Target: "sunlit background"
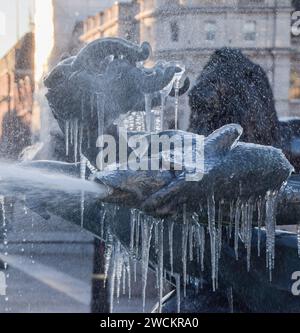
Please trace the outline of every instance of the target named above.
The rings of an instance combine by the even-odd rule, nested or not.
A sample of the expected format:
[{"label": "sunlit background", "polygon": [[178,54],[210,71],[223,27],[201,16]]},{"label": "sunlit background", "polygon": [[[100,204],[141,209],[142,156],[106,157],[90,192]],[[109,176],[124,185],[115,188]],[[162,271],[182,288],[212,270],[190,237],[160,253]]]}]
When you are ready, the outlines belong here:
[{"label": "sunlit background", "polygon": [[54,43],[54,37],[53,14],[53,7],[52,0],[44,0],[42,1],[36,1],[35,6],[35,14],[34,18],[35,30],[35,80],[38,81],[40,80],[42,76],[47,70],[46,64],[49,57],[51,53]]}]

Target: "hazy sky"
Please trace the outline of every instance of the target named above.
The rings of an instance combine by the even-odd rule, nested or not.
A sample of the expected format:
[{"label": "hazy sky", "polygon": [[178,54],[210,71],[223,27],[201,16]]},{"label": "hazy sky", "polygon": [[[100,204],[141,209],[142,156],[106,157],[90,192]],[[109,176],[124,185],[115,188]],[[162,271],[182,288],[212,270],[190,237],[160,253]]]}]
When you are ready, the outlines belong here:
[{"label": "hazy sky", "polygon": [[[29,22],[30,12],[33,16],[34,1],[44,1],[42,0],[0,0],[0,57],[4,55],[15,43],[18,35],[21,36],[27,31],[29,30]],[[99,3],[105,5],[109,6],[113,4],[116,0],[99,0]],[[19,17],[19,23],[17,23],[17,17]],[[131,1],[129,0],[122,0],[125,1]],[[83,2],[88,0],[82,0]]]},{"label": "hazy sky", "polygon": [[[29,28],[29,23],[30,11],[32,11],[33,0],[0,0],[0,57],[4,54],[13,46],[17,39],[18,33],[21,37]],[[19,17],[19,25],[17,22],[17,17]],[[17,12],[19,13],[17,16]]]}]

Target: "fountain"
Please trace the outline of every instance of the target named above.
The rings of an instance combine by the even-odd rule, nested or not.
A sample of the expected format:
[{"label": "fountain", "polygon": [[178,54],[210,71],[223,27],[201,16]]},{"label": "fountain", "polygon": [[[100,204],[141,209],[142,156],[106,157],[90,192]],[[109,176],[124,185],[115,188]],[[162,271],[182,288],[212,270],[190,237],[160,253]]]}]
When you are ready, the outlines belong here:
[{"label": "fountain", "polygon": [[273,93],[267,76],[263,69],[257,64],[248,59],[239,49],[223,48],[214,52],[203,70],[197,79],[195,85],[189,92],[189,100],[191,111],[190,131],[207,135],[218,128],[229,123],[238,123],[243,127],[244,131],[242,141],[274,146],[282,149],[285,154],[298,173],[300,169],[298,144],[300,133],[300,125],[297,119],[284,120],[278,121]]},{"label": "fountain", "polygon": [[[159,62],[152,68],[144,68],[142,63],[148,59],[152,49],[147,42],[140,46],[118,38],[107,38],[95,41],[83,48],[78,54],[59,63],[45,79],[49,104],[64,136],[64,143],[59,145],[57,161],[26,161],[10,170],[0,164],[0,173],[5,193],[26,194],[25,204],[44,216],[54,213],[90,231],[106,243],[104,256],[106,260],[104,274],[110,294],[110,312],[123,290],[128,288],[130,297],[137,259],[142,261],[142,304],[144,309],[149,267],[157,272],[158,303],[157,311],[259,311],[300,311],[300,302],[290,294],[289,274],[297,270],[299,263],[296,235],[276,231],[276,223],[289,223],[284,214],[289,204],[297,209],[299,200],[299,185],[289,178],[294,169],[279,148],[240,141],[244,129],[238,124],[228,124],[217,129],[204,138],[197,134],[173,129],[154,132],[150,113],[153,107],[161,105],[162,121],[166,96],[175,97],[175,120],[178,116],[178,98],[189,89],[189,79],[180,88],[179,81],[183,74],[183,67],[173,63]],[[104,145],[96,146],[105,134],[111,134],[120,145],[120,139],[117,119],[132,111],[144,111],[147,127],[139,135],[148,146],[139,157],[139,164],[150,168],[134,170],[124,166],[119,159],[102,170],[96,167],[97,155]],[[167,138],[175,142],[167,149],[158,149],[155,157],[151,154],[156,134],[158,139]],[[177,292],[168,298],[164,297],[163,282],[165,278],[173,285]],[[132,156],[134,149],[127,141],[125,148],[127,156]],[[185,156],[182,167],[178,168],[178,156]],[[253,255],[255,245],[259,255],[265,251],[266,257]],[[196,159],[197,165],[187,158],[189,152]],[[44,196],[32,195],[42,189]],[[151,168],[153,162],[157,162],[158,168]],[[63,200],[54,200],[54,194]],[[298,221],[292,215],[293,225]],[[129,139],[135,133],[128,132]],[[119,154],[122,146],[117,144]],[[51,187],[51,179],[55,179]]]}]

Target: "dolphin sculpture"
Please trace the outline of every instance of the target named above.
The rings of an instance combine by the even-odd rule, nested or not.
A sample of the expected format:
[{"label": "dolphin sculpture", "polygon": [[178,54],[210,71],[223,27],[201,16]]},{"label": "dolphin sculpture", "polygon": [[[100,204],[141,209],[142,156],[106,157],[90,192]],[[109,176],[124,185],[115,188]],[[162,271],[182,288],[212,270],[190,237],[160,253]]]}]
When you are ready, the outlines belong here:
[{"label": "dolphin sculpture", "polygon": [[[168,216],[176,214],[182,210],[184,203],[188,211],[199,211],[199,206],[204,205],[209,195],[213,195],[216,201],[225,200],[230,201],[239,198],[246,201],[250,198],[256,198],[263,197],[269,191],[279,191],[282,185],[289,177],[293,168],[280,150],[273,147],[244,143],[238,141],[242,133],[242,127],[236,124],[230,124],[220,128],[204,139],[204,145],[198,149],[203,149],[203,153],[195,151],[201,155],[201,167],[198,171],[199,180],[191,181],[186,176],[192,176],[195,171],[190,165],[184,164],[181,172],[174,169],[165,170],[163,165],[167,162],[174,162],[174,150],[160,152],[158,158],[162,167],[158,170],[124,170],[123,166],[119,166],[112,171],[110,167],[102,171],[98,171],[91,176],[92,179],[111,188],[111,194],[103,200],[110,202],[138,207],[151,215],[160,216]],[[197,135],[189,132],[179,131],[167,131],[159,133],[159,136],[165,135],[174,136],[182,140],[190,137],[191,146],[184,147],[185,150],[195,148],[195,139]],[[151,135],[145,134],[150,142]]]},{"label": "dolphin sculpture", "polygon": [[[220,128],[204,139],[202,148],[204,154],[200,154],[201,160],[200,176],[199,180],[191,181],[187,180],[187,176],[193,176],[195,171],[191,166],[184,163],[181,171],[174,168],[174,148],[167,151],[160,151],[157,157],[160,166],[158,170],[125,170],[122,166],[118,165],[112,168],[112,164],[102,171],[93,167],[86,178],[99,184],[99,193],[101,187],[101,201],[112,203],[131,208],[136,208],[156,217],[163,217],[179,215],[183,212],[183,206],[189,212],[198,212],[202,206],[206,206],[208,196],[213,196],[215,201],[224,201],[229,203],[234,200],[246,201],[250,199],[257,199],[262,198],[269,192],[279,192],[283,185],[292,173],[293,168],[284,155],[281,150],[271,147],[239,142],[239,138],[242,133],[242,127],[236,124],[230,124]],[[53,171],[79,177],[80,173],[80,163],[65,163],[49,161],[32,161],[23,163],[24,166]],[[176,135],[177,140],[183,140],[188,137],[193,144],[183,148],[191,151],[195,148],[193,139],[199,136],[190,132],[178,131],[165,131],[158,134],[172,136]],[[166,162],[170,162],[171,169],[164,168]],[[151,141],[151,134],[143,134],[147,139]],[[106,188],[105,195],[103,195],[103,188]],[[143,157],[148,159],[148,153]]]}]

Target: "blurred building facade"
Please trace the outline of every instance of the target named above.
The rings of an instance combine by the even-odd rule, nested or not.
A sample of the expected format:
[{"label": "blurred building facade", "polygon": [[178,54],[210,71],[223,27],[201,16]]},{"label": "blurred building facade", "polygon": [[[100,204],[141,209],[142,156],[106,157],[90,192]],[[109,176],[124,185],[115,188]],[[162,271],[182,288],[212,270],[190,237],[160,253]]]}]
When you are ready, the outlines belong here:
[{"label": "blurred building facade", "polygon": [[18,41],[16,45],[11,48],[4,57],[0,59],[0,157],[9,158],[15,159],[24,148],[31,144],[31,130],[33,102],[34,80],[34,37],[33,33],[27,33]]},{"label": "blurred building facade", "polygon": [[75,52],[82,46],[79,42],[78,33],[82,35],[82,21],[86,19],[90,15],[100,12],[114,3],[114,0],[88,0],[84,1],[80,0],[52,0],[54,15],[53,14],[54,19],[53,23],[54,27],[54,47],[52,52],[51,63],[56,63],[58,59],[66,53]]},{"label": "blurred building facade", "polygon": [[193,80],[197,77],[215,49],[225,46],[240,48],[243,53],[262,66],[268,75],[271,84],[273,88],[278,116],[290,116],[289,94],[291,63],[291,32],[291,0],[153,0],[134,0],[129,4],[117,3],[113,6],[87,19],[84,23],[84,30],[81,40],[86,43],[100,37],[118,36],[130,39],[138,42],[149,41],[153,49],[153,61],[163,58],[182,62],[186,67],[187,73]]}]

